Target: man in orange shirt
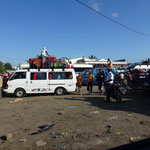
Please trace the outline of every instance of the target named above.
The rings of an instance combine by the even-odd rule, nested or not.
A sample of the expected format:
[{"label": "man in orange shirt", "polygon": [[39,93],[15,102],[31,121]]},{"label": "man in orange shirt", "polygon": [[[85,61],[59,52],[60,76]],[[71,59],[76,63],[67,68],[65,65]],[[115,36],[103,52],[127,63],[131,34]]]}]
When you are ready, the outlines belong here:
[{"label": "man in orange shirt", "polygon": [[83,80],[83,78],[80,72],[79,75],[77,77],[77,85],[76,83],[78,90],[77,88],[78,92],[78,94],[79,92],[81,96],[82,95],[81,88]]}]

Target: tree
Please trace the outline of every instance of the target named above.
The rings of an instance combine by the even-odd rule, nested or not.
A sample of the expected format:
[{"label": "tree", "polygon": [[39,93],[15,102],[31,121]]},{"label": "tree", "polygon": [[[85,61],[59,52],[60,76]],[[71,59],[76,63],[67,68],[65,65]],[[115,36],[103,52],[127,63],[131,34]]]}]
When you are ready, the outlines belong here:
[{"label": "tree", "polygon": [[4,66],[6,70],[13,70],[13,68],[11,64],[9,63],[5,63]]},{"label": "tree", "polygon": [[91,55],[90,54],[89,59],[97,59],[97,57],[93,55]]},{"label": "tree", "polygon": [[0,61],[0,70],[1,74],[3,72],[5,72],[4,64]]}]

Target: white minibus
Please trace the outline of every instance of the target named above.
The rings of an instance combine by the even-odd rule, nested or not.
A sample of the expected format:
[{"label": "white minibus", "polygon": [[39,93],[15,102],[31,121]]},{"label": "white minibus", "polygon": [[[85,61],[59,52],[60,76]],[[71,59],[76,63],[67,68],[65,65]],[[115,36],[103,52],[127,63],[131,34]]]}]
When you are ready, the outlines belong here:
[{"label": "white minibus", "polygon": [[23,97],[27,94],[46,93],[54,93],[57,95],[62,95],[66,93],[67,92],[71,92],[75,91],[76,87],[76,76],[74,70],[74,69],[31,69],[28,69],[24,70],[18,70],[14,72],[14,73],[9,80],[8,79],[7,86],[2,90],[6,93],[15,94],[16,97]]}]

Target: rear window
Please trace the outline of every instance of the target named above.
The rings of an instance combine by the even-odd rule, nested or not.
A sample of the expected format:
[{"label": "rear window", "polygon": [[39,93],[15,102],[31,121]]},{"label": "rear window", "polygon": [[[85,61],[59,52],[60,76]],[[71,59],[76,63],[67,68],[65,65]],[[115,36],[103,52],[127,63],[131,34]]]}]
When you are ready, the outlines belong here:
[{"label": "rear window", "polygon": [[73,78],[72,73],[73,72],[50,72],[49,75],[49,79],[51,80],[56,79],[54,80],[68,79],[72,79]]},{"label": "rear window", "polygon": [[46,72],[32,72],[30,78],[32,80],[46,80],[47,79],[46,76]]}]

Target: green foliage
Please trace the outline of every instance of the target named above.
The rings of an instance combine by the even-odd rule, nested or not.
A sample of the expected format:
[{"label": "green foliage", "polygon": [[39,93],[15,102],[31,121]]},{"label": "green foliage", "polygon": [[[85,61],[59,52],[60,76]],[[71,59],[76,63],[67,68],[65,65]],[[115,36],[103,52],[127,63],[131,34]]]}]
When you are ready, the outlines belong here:
[{"label": "green foliage", "polygon": [[0,73],[5,72],[4,64],[0,61]]},{"label": "green foliage", "polygon": [[12,70],[13,69],[11,64],[9,63],[5,63],[4,66],[6,70]]},{"label": "green foliage", "polygon": [[7,71],[8,70],[14,70],[11,64],[9,63],[5,63],[4,65],[4,63],[0,61],[0,73],[3,73]]},{"label": "green foliage", "polygon": [[93,55],[91,55],[90,54],[89,59],[97,59],[97,57]]}]

